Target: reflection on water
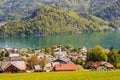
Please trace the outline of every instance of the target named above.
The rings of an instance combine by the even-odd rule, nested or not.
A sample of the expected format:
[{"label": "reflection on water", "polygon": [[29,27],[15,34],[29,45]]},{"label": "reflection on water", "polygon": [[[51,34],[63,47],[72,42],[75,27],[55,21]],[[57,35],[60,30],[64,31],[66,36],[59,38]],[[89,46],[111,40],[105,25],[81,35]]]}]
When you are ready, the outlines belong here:
[{"label": "reflection on water", "polygon": [[105,48],[111,48],[109,47],[113,46],[117,49],[120,49],[120,32],[118,31],[108,31],[104,32],[92,32],[86,33],[70,34],[63,34],[55,35],[39,36],[35,36],[19,37],[21,36],[13,37],[0,37],[0,46],[4,47],[17,48],[39,48],[50,47],[54,45],[65,45],[70,44],[74,46],[74,47],[85,46],[88,48],[93,47],[96,45],[100,45],[104,47]]}]

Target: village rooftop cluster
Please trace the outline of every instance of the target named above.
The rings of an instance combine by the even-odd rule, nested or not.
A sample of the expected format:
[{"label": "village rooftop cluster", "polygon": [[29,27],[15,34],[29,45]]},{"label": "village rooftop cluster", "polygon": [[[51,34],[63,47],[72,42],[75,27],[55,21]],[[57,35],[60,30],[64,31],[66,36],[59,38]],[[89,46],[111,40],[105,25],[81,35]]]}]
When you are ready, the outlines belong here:
[{"label": "village rooftop cluster", "polygon": [[[86,63],[87,56],[88,50],[87,51],[86,47],[82,47],[76,50],[71,47],[68,46],[68,47],[56,46],[51,47],[53,48],[39,49],[34,49],[32,50],[28,48],[29,49],[15,48],[13,49],[9,48],[5,48],[1,47],[0,50],[0,72],[3,73],[10,73],[27,72],[44,72],[61,71],[75,71],[84,68],[94,70],[109,70],[113,69],[113,65],[107,62],[103,61],[97,61],[95,62],[89,61]],[[109,50],[107,49],[104,50],[107,52],[109,52]]]}]

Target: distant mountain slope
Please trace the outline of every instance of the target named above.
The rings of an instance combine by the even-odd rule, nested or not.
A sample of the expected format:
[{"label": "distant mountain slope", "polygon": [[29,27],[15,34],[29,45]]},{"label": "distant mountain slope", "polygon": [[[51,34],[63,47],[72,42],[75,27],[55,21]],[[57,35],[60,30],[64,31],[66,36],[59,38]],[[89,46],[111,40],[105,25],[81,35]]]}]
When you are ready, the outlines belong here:
[{"label": "distant mountain slope", "polygon": [[47,5],[51,5],[59,7],[68,9],[69,10],[80,12],[85,12],[92,11],[92,10],[97,8],[114,0],[1,0],[0,3],[0,22],[8,21],[13,20],[18,20],[22,18],[22,19],[27,16],[31,15],[32,12],[36,9],[42,6]]},{"label": "distant mountain slope", "polygon": [[2,22],[1,21],[0,26],[3,26],[8,23],[6,22]]},{"label": "distant mountain slope", "polygon": [[114,20],[115,20],[120,18],[120,0],[114,0],[115,2],[110,3],[100,8],[95,10],[94,13],[96,16],[106,20],[111,20],[109,21]]},{"label": "distant mountain slope", "polygon": [[58,6],[64,8],[70,9],[71,10],[80,11],[84,12],[82,11],[87,11],[87,10],[89,7],[89,2],[90,0],[85,1],[83,0],[1,0],[0,3],[0,21],[16,20],[23,18],[27,16],[31,15],[32,12],[36,9],[41,7],[42,6],[47,5],[51,5]]},{"label": "distant mountain slope", "polygon": [[120,30],[120,18],[116,20],[113,20],[109,25],[114,28],[118,30]]},{"label": "distant mountain slope", "polygon": [[66,10],[67,9],[62,9],[57,7],[49,6],[43,6],[45,7],[41,7],[41,8],[36,10],[26,21],[14,21],[10,22],[4,26],[0,27],[0,34],[3,35],[39,35],[48,34],[65,33],[70,33],[82,31],[93,31],[106,30],[111,29],[108,26],[108,22],[94,16],[88,15],[90,14],[82,13],[78,13]]},{"label": "distant mountain slope", "polygon": [[104,5],[106,5],[110,3],[116,1],[114,0],[91,0],[90,2],[90,6],[89,10],[92,11],[97,9]]}]

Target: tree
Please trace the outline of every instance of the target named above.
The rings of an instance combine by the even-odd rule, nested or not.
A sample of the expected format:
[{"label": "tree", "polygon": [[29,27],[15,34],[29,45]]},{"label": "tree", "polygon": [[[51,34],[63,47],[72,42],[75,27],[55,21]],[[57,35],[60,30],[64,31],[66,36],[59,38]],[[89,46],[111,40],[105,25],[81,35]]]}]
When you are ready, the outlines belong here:
[{"label": "tree", "polygon": [[70,50],[66,50],[67,55],[70,56],[68,55],[72,52]]},{"label": "tree", "polygon": [[64,47],[67,49],[74,49],[74,47],[72,45],[68,45]]},{"label": "tree", "polygon": [[108,57],[108,62],[109,62],[114,65],[114,67],[118,68],[119,66],[120,68],[120,65],[118,65],[120,62],[120,55],[119,55],[117,50],[113,49],[109,52]]},{"label": "tree", "polygon": [[34,69],[34,66],[39,64],[40,62],[41,61],[37,58],[38,57],[34,55],[30,57],[27,62],[30,64],[28,66],[31,68],[29,69]]},{"label": "tree", "polygon": [[26,52],[31,53],[33,53],[33,51],[29,48],[28,47]]},{"label": "tree", "polygon": [[48,54],[52,54],[52,49],[50,48],[45,48],[45,53]]},{"label": "tree", "polygon": [[111,45],[110,50],[113,50],[115,48],[112,46]]},{"label": "tree", "polygon": [[41,49],[40,50],[41,53],[45,53],[45,49],[43,48]]},{"label": "tree", "polygon": [[40,62],[39,64],[42,70],[43,72],[44,70],[44,68],[47,63],[48,63],[48,60],[45,56]]},{"label": "tree", "polygon": [[120,54],[120,49],[118,53]]},{"label": "tree", "polygon": [[5,60],[9,55],[9,54],[7,50],[8,49],[4,49],[4,48],[0,50],[0,61]]},{"label": "tree", "polygon": [[94,61],[92,62],[101,61],[107,61],[107,55],[106,55],[104,50],[101,46],[97,46],[93,48],[88,51],[87,56],[87,61]]},{"label": "tree", "polygon": [[52,49],[56,49],[58,46],[57,45],[53,45],[52,48]]},{"label": "tree", "polygon": [[82,61],[81,59],[76,59],[76,64],[80,65]]}]

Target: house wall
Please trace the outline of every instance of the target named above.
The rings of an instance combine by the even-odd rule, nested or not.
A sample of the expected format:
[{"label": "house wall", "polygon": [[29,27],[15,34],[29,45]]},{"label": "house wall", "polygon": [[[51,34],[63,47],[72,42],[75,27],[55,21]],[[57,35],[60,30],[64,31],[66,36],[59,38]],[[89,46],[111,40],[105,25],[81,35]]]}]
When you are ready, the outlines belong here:
[{"label": "house wall", "polygon": [[100,66],[95,69],[97,70],[108,70],[106,66]]},{"label": "house wall", "polygon": [[76,71],[76,69],[67,69],[61,70],[63,69],[59,70],[56,70],[56,69],[53,71]]}]

